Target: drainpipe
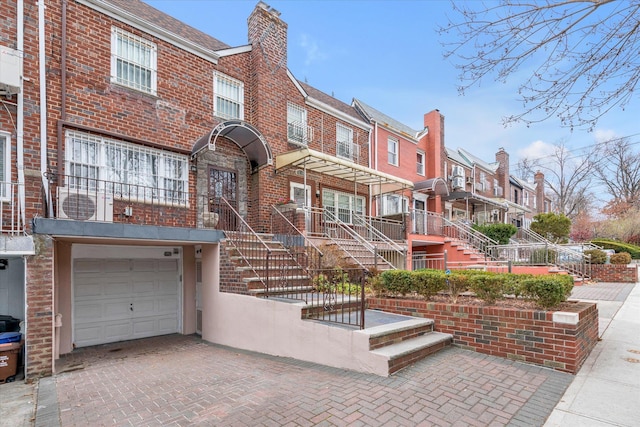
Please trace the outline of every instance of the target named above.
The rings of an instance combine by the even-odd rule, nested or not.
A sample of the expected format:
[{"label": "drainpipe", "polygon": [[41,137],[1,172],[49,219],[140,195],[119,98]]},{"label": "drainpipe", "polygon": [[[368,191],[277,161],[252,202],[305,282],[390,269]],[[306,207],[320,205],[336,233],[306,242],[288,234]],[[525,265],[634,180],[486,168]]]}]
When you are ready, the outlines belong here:
[{"label": "drainpipe", "polygon": [[[25,181],[24,174],[24,87],[24,79],[21,75],[21,89],[17,95],[17,140],[16,145],[18,190],[18,197],[20,221],[21,227],[26,227],[25,202],[25,192],[24,185]],[[17,5],[17,48],[21,55],[24,62],[24,7],[23,0],[18,0]]]},{"label": "drainpipe", "polygon": [[61,71],[61,109],[60,118],[57,125],[57,183],[60,184],[60,177],[63,175],[64,151],[63,152],[64,144],[62,124],[66,122],[66,69],[67,47],[67,38],[66,34],[67,20],[67,0],[63,0],[62,3],[61,28],[61,63],[60,67]]},{"label": "drainpipe", "polygon": [[47,171],[47,128],[46,75],[45,33],[45,7],[44,0],[38,1],[38,33],[39,43],[38,47],[39,53],[39,76],[40,92],[39,96],[40,104],[40,166],[42,183],[44,190],[45,200],[48,210],[48,216],[51,217],[53,211],[49,191],[48,180],[45,175]]}]

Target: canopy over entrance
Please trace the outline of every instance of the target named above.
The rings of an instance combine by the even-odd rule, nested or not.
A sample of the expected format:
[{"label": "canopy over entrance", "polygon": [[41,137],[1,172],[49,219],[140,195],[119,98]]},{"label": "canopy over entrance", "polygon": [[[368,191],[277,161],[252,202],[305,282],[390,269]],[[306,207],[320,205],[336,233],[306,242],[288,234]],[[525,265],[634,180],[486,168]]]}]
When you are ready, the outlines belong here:
[{"label": "canopy over entrance", "polygon": [[275,166],[276,171],[282,170],[290,167],[294,167],[329,175],[341,179],[347,180],[359,184],[369,185],[374,187],[378,186],[376,193],[383,193],[392,192],[404,189],[413,189],[413,182],[400,178],[363,166],[354,163],[348,160],[342,159],[320,152],[306,148],[292,151],[277,156]]},{"label": "canopy over entrance", "polygon": [[502,199],[493,199],[474,193],[463,191],[453,192],[443,198],[444,201],[466,201],[469,205],[478,206],[491,206],[505,211],[508,210],[508,204]]},{"label": "canopy over entrance", "polygon": [[271,149],[262,135],[255,127],[241,120],[231,120],[220,123],[210,132],[202,137],[194,144],[191,156],[194,157],[201,151],[206,148],[215,152],[217,139],[221,136],[229,139],[242,149],[249,160],[251,164],[252,169],[256,169],[266,165],[271,165],[273,161]]},{"label": "canopy over entrance", "polygon": [[417,191],[425,193],[429,193],[434,195],[449,196],[449,192],[447,183],[444,179],[440,177],[432,178],[426,180],[420,181],[415,184],[414,191]]}]

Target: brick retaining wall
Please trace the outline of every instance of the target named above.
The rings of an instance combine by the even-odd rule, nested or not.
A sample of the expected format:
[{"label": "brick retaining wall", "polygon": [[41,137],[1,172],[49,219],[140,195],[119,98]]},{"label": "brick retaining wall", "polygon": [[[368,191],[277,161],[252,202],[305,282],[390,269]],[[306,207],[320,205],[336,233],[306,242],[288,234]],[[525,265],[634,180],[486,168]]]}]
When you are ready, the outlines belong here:
[{"label": "brick retaining wall", "polygon": [[482,353],[535,364],[574,374],[578,371],[598,341],[598,311],[595,303],[573,302],[568,310],[561,312],[513,309],[493,306],[471,306],[406,299],[378,298],[368,298],[368,308],[410,316],[435,319],[435,331],[452,334],[455,345]]},{"label": "brick retaining wall", "polygon": [[591,267],[591,275],[592,279],[603,282],[614,282],[633,283],[638,282],[638,269],[635,264],[631,266],[627,265],[605,264],[593,264]]}]

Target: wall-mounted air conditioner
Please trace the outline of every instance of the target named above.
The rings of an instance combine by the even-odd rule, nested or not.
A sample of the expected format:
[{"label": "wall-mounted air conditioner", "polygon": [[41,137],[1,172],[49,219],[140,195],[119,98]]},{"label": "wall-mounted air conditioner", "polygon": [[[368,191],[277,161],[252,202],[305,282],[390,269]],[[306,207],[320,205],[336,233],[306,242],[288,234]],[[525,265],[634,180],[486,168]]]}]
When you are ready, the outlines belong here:
[{"label": "wall-mounted air conditioner", "polygon": [[459,189],[464,187],[464,178],[460,176],[457,176],[452,179],[452,188],[455,189]]},{"label": "wall-mounted air conditioner", "polygon": [[57,217],[60,219],[68,219],[94,221],[113,222],[113,196],[101,192],[78,189],[73,189],[65,187],[58,187],[57,202]]},{"label": "wall-mounted air conditioner", "polygon": [[464,177],[464,170],[461,166],[455,165],[453,165],[452,172],[452,176],[455,177]]},{"label": "wall-mounted air conditioner", "polygon": [[21,84],[23,57],[22,52],[4,46],[0,46],[0,95],[11,95],[20,93],[21,89]]}]

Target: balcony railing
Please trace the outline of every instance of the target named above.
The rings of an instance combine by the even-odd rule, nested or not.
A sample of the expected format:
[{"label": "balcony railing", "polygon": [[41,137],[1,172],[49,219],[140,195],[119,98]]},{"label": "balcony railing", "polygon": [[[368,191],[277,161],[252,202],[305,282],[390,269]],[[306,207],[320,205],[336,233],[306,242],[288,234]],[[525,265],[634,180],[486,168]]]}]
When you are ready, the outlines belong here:
[{"label": "balcony railing", "polygon": [[296,121],[294,122],[288,122],[288,141],[296,144],[303,145],[307,146],[313,139],[313,128],[305,123]]},{"label": "balcony railing", "polygon": [[336,141],[336,153],[337,157],[338,157],[354,161],[354,162],[358,162],[360,155],[360,146],[354,143],[347,141]]},{"label": "balcony railing", "polygon": [[442,215],[424,210],[413,209],[410,211],[411,223],[411,227],[410,229],[412,234],[426,235],[443,236],[443,226],[444,224]]},{"label": "balcony railing", "polygon": [[19,201],[20,197],[24,198],[24,185],[10,182],[0,182],[0,197],[1,227],[3,234],[17,235],[25,232],[25,225],[22,219],[23,215]]}]

